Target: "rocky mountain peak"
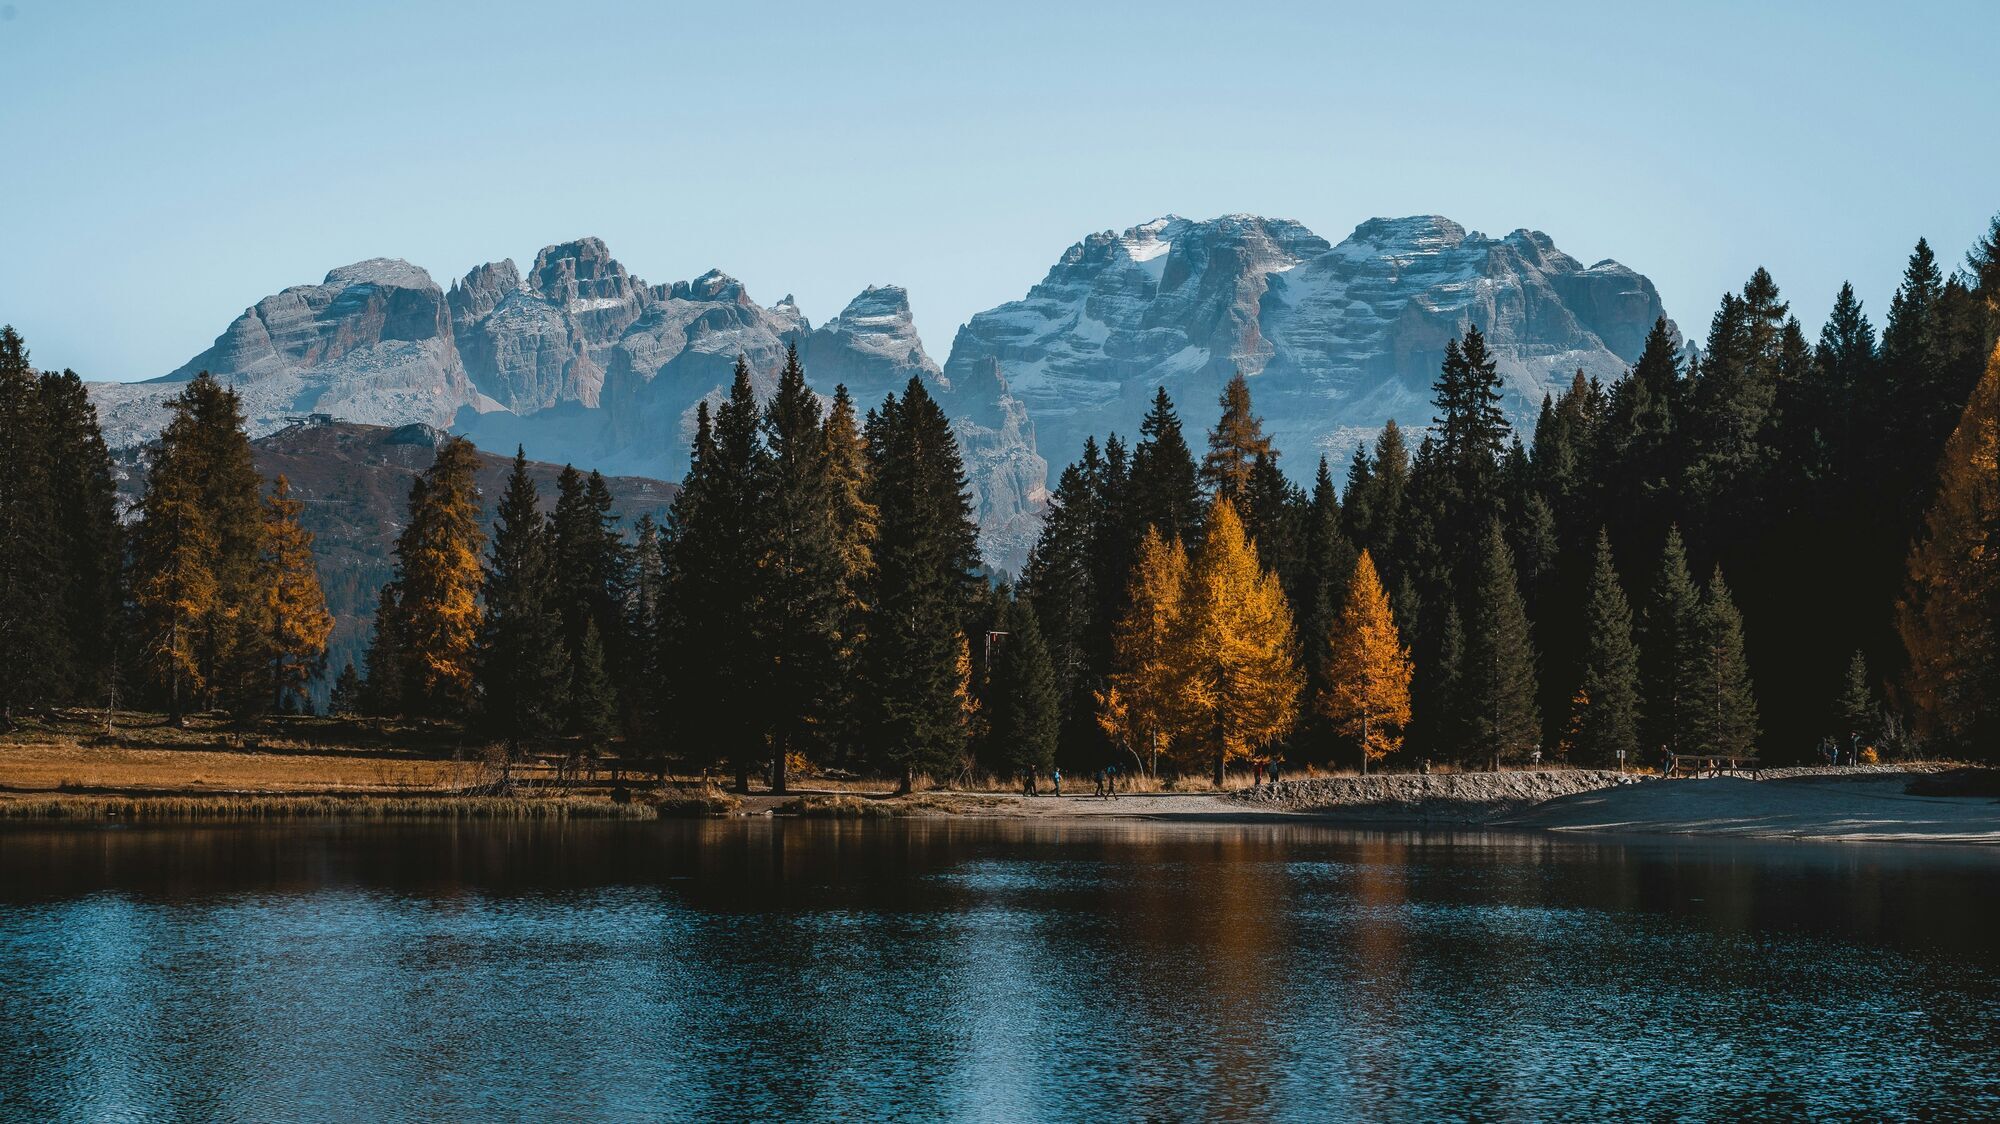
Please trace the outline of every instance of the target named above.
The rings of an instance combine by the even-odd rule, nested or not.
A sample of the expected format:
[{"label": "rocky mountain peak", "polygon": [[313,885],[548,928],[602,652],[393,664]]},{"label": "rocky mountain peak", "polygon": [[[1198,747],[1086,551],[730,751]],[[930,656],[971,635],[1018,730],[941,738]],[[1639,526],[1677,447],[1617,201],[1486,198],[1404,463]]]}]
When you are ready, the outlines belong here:
[{"label": "rocky mountain peak", "polygon": [[322,285],[343,288],[361,285],[375,285],[384,287],[426,290],[438,290],[437,286],[427,271],[399,258],[374,258],[329,270]]}]

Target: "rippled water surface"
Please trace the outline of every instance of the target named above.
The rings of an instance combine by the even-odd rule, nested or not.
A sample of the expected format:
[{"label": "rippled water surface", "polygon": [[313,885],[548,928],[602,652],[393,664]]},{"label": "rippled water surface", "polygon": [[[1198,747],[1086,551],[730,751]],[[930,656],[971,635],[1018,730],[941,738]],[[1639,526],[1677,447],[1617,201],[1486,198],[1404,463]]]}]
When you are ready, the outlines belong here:
[{"label": "rippled water surface", "polygon": [[932,820],[858,824],[733,822],[641,824],[0,829],[0,1118],[57,1118],[969,1118],[1003,1120],[1361,1118],[2000,1117],[2000,855],[1959,849],[1358,833],[1309,826],[1047,825]]}]

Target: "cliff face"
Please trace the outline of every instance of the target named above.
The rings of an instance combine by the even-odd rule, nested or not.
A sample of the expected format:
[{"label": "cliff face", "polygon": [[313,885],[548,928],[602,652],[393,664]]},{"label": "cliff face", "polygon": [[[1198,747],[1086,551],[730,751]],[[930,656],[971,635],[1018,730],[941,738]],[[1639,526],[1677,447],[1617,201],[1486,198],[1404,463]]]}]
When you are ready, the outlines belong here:
[{"label": "cliff face", "polygon": [[1297,473],[1319,452],[1340,458],[1392,416],[1410,426],[1428,423],[1430,391],[1447,342],[1472,323],[1486,333],[1510,392],[1506,406],[1519,425],[1530,425],[1543,393],[1566,382],[1576,368],[1609,381],[1623,374],[1662,308],[1651,282],[1614,261],[1585,266],[1556,249],[1546,234],[1522,230],[1494,239],[1437,216],[1370,220],[1334,246],[1292,222],[1229,215],[1201,223],[1168,216],[1124,231],[1098,233],[1071,247],[1026,298],[977,315],[960,331],[945,369],[948,376],[994,362],[1035,420],[1042,454],[1058,462],[1074,456],[1086,435],[1134,431],[1155,386],[1167,386],[1192,427],[1203,425],[1222,384],[1238,369],[1250,378],[1258,409]]},{"label": "cliff face", "polygon": [[1662,307],[1650,281],[1613,261],[1584,266],[1536,231],[1489,238],[1437,216],[1369,220],[1336,246],[1293,221],[1236,215],[1201,222],[1169,217],[1075,243],[1024,298],[975,315],[960,331],[942,368],[924,350],[903,288],[870,287],[816,329],[789,297],[764,307],[720,270],[662,286],[635,277],[594,237],[547,246],[525,274],[510,259],[476,266],[443,292],[421,268],[381,258],[330,271],[320,284],[291,287],[248,308],[201,354],[154,382],[91,386],[112,447],[143,445],[165,422],[165,401],[202,369],[238,387],[253,437],[276,432],[306,414],[390,427],[416,423],[464,432],[484,448],[621,474],[676,480],[685,471],[697,404],[725,395],[737,355],[745,357],[760,395],[770,392],[788,345],[798,345],[811,384],[826,396],[844,383],[863,413],[917,377],[948,413],[960,440],[988,563],[1018,574],[1047,503],[1048,463],[1072,460],[1086,435],[1133,434],[1156,385],[1168,387],[1197,441],[1223,384],[1236,369],[1250,377],[1258,408],[1296,475],[1305,475],[1320,452],[1341,459],[1390,417],[1422,427],[1445,343],[1473,323],[1485,332],[1508,385],[1507,410],[1526,428],[1543,395],[1579,369],[1608,381],[1623,375]]}]

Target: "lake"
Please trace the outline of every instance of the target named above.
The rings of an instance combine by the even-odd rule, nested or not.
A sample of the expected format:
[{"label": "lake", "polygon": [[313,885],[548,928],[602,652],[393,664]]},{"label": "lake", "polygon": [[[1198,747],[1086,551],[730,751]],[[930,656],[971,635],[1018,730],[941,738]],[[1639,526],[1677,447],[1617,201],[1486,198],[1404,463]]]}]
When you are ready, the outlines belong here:
[{"label": "lake", "polygon": [[644,823],[0,828],[0,1116],[8,1119],[875,1118],[1007,1120],[1796,1117],[2000,1116],[2000,854],[1960,848],[1346,831],[1317,826],[918,820],[846,823],[762,820]]}]

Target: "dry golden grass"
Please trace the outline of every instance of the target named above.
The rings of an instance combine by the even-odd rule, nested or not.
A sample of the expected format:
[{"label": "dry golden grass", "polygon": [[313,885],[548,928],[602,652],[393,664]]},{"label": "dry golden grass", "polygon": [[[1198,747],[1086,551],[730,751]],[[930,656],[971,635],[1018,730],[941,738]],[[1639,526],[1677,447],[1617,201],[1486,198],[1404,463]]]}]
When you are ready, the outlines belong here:
[{"label": "dry golden grass", "polygon": [[170,820],[353,819],[467,819],[480,820],[653,819],[659,814],[654,806],[574,797],[490,797],[468,796],[412,797],[256,796],[170,796],[114,797],[61,795],[50,797],[20,797],[0,801],[0,818],[149,821]]}]

